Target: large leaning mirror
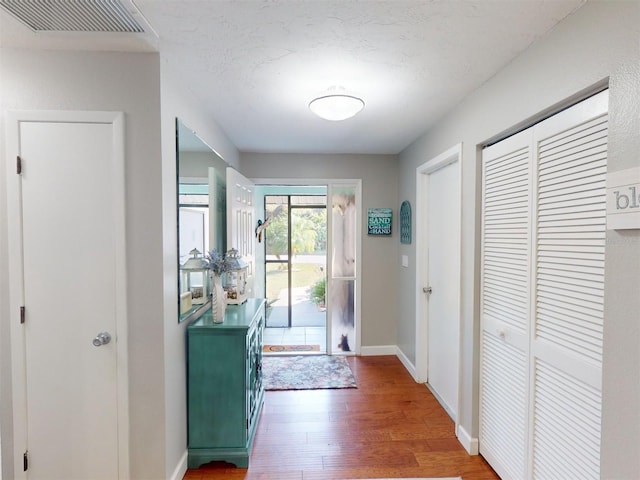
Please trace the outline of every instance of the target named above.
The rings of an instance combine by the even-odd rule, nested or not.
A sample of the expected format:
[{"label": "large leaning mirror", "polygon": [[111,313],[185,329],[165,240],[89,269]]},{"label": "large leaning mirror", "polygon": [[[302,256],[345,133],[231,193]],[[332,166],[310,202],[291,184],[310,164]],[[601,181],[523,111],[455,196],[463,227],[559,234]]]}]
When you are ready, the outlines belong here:
[{"label": "large leaning mirror", "polygon": [[226,162],[210,147],[178,119],[176,119],[176,145],[178,253],[178,303],[179,321],[192,320],[202,315],[210,306],[210,286],[204,259],[207,252],[214,249],[220,252],[226,252]]}]

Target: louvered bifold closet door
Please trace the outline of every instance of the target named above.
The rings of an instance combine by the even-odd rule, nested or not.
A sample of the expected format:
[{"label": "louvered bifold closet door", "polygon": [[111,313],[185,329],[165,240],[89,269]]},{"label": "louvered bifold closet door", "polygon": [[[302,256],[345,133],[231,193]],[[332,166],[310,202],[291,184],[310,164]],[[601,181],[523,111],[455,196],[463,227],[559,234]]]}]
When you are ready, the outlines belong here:
[{"label": "louvered bifold closet door", "polygon": [[530,275],[531,133],[527,132],[513,136],[491,147],[486,148],[483,153],[483,192],[481,317],[480,426],[480,451],[503,479],[522,479],[526,476],[527,454],[529,353]]},{"label": "louvered bifold closet door", "polygon": [[531,433],[532,455],[531,463],[532,477],[536,479],[599,479],[601,389],[603,329],[606,208],[605,201],[607,146],[607,93],[603,92],[535,126],[537,162],[535,288],[534,323],[532,343],[532,366],[533,412]]},{"label": "louvered bifold closet door", "polygon": [[557,114],[522,132],[483,150],[481,293],[480,411],[479,451],[503,479],[572,480],[598,479],[600,475],[600,447],[606,209],[605,205],[608,95],[605,91]]}]

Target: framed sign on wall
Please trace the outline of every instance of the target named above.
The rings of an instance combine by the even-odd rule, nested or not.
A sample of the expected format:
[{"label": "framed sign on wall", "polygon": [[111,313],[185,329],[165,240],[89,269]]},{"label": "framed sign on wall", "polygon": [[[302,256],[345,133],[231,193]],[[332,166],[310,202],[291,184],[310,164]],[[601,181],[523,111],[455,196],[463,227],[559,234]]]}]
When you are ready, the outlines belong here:
[{"label": "framed sign on wall", "polygon": [[381,236],[379,235],[388,236],[392,234],[392,208],[372,208],[368,210],[368,214],[367,223],[368,235]]}]

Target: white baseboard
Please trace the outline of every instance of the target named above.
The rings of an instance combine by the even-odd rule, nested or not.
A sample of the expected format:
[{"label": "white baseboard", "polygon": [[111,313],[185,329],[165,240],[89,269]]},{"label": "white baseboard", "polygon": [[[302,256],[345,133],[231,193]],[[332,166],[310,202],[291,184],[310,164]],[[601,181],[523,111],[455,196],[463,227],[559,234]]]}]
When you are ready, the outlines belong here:
[{"label": "white baseboard", "polygon": [[416,382],[417,382],[417,375],[415,366],[404,353],[399,347],[395,347],[396,351],[395,353],[398,358]]},{"label": "white baseboard", "polygon": [[188,452],[186,449],[173,473],[170,478],[170,480],[182,480],[187,471]]},{"label": "white baseboard", "polygon": [[363,356],[394,355],[396,355],[397,346],[393,345],[383,345],[381,346],[362,346],[360,349],[360,355]]},{"label": "white baseboard", "polygon": [[462,426],[458,424],[457,427],[456,435],[458,439],[469,455],[479,455],[479,446],[477,438],[472,438],[468,433]]},{"label": "white baseboard", "polygon": [[445,401],[440,395],[429,383],[425,383],[426,386],[441,406],[455,423],[457,424],[457,414]]}]

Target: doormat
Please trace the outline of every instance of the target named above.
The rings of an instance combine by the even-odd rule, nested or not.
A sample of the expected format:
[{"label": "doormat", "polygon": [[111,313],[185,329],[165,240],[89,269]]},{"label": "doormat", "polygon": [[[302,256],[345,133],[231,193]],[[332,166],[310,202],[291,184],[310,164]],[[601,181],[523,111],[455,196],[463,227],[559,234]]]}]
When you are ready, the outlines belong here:
[{"label": "doormat", "polygon": [[263,382],[266,390],[293,390],[326,389],[357,388],[356,382],[345,356],[323,356],[264,356],[262,362]]},{"label": "doormat", "polygon": [[299,352],[320,352],[320,345],[263,345],[263,352],[268,353],[276,353]]}]

